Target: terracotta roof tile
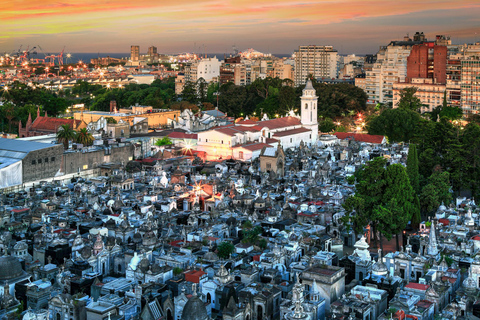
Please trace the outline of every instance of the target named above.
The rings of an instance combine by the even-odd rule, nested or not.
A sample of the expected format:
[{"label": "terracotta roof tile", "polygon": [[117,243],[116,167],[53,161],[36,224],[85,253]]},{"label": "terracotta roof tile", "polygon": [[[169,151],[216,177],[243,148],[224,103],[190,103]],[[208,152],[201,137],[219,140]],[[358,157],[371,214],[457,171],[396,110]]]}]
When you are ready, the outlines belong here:
[{"label": "terracotta roof tile", "polygon": [[405,285],[405,288],[408,288],[418,290],[424,291],[428,289],[430,286],[428,285],[416,283],[410,282],[409,284]]},{"label": "terracotta roof tile", "polygon": [[335,135],[338,139],[342,139],[352,138],[356,141],[369,143],[380,144],[384,141],[385,137],[381,135],[372,135],[359,133],[347,132],[336,132]]},{"label": "terracotta roof tile", "polygon": [[74,129],[81,123],[81,120],[68,119],[49,117],[37,117],[33,123],[32,124],[32,129],[40,131],[49,131],[56,132],[58,128],[62,125],[68,124],[68,125]]},{"label": "terracotta roof tile", "polygon": [[169,138],[178,139],[194,139],[196,140],[198,135],[196,134],[191,134],[180,132],[173,132],[169,134],[168,135]]},{"label": "terracotta roof tile", "polygon": [[266,127],[270,129],[271,130],[280,128],[285,127],[301,125],[300,119],[299,119],[295,117],[287,116],[289,117],[284,117],[275,119],[267,120],[258,122],[258,125],[262,127]]},{"label": "terracotta roof tile", "polygon": [[281,137],[298,134],[307,132],[311,132],[311,130],[303,127],[299,128],[284,131],[276,132],[274,133],[274,137]]}]

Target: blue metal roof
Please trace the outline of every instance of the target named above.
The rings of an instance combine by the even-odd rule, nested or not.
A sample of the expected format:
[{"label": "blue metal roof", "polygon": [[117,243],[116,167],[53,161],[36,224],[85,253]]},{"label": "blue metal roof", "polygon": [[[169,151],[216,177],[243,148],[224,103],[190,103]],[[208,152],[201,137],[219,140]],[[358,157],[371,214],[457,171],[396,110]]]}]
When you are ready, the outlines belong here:
[{"label": "blue metal roof", "polygon": [[[43,149],[51,147],[55,145],[51,144],[43,143],[31,141],[24,141],[16,139],[12,139],[0,138],[0,151],[5,157],[22,158],[26,156],[29,152]],[[23,157],[20,153],[24,153]],[[16,154],[16,156],[13,155]]]}]

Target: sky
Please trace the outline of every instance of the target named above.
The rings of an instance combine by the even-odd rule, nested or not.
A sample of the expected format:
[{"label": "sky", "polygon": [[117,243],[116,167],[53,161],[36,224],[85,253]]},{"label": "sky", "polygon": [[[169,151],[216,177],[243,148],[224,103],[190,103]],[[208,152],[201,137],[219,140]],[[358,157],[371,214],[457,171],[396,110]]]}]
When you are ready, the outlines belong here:
[{"label": "sky", "polygon": [[148,46],[155,45],[160,53],[196,52],[219,53],[231,53],[233,44],[240,50],[252,48],[262,52],[288,54],[292,53],[301,45],[332,45],[342,54],[357,54],[376,53],[379,46],[386,45],[392,40],[401,40],[406,33],[412,35],[417,31],[423,31],[430,40],[437,34],[450,35],[453,43],[470,43],[480,40],[480,0],[245,0],[65,0],[61,1],[49,0],[0,0],[0,52],[11,52],[23,48],[40,46],[44,53],[60,52],[64,47],[66,52],[128,53],[131,45],[140,45],[140,53],[146,53]]}]

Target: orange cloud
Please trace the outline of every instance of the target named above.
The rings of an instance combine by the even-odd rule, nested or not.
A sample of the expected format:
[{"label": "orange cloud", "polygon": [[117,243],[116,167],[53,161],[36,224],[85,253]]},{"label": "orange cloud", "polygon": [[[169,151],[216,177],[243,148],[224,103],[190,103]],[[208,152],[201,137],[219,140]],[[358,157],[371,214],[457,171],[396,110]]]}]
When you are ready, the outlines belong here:
[{"label": "orange cloud", "polygon": [[[19,41],[28,37],[47,35],[63,35],[74,33],[88,33],[91,39],[108,39],[115,39],[119,41],[130,38],[136,38],[146,35],[157,35],[169,41],[180,33],[198,37],[200,42],[210,40],[213,35],[242,36],[246,38],[264,36],[275,37],[275,34],[301,38],[305,36],[301,31],[347,22],[410,14],[431,10],[447,12],[464,8],[479,9],[480,3],[476,0],[424,0],[420,3],[416,0],[385,1],[381,0],[228,0],[85,0],[45,0],[41,2],[26,0],[3,0],[0,12],[0,26],[2,30],[2,39],[9,39]],[[462,24],[455,28],[468,30],[472,26]],[[85,41],[81,37],[72,35],[69,39]],[[99,38],[101,33],[106,38]]]}]

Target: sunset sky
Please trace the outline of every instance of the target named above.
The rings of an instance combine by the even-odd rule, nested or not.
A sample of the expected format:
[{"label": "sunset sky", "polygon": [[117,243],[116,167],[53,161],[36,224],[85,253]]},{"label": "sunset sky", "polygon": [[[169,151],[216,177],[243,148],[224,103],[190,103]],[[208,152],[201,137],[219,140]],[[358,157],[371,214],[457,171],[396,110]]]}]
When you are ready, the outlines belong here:
[{"label": "sunset sky", "polygon": [[182,0],[72,0],[55,1],[51,0],[35,1],[31,0],[2,0],[0,6],[0,52],[10,52],[17,49],[40,45],[45,52],[58,52],[64,47],[66,52],[129,52],[131,44],[140,45],[143,54],[149,45],[155,45],[161,53],[204,51],[214,53],[230,53],[234,44],[240,49],[252,48],[264,52],[291,54],[300,45],[314,44],[321,45],[333,45],[341,54],[354,53],[360,54],[375,53],[380,45],[385,45],[391,40],[401,39],[408,32],[411,36],[417,31],[423,31],[431,40],[437,34],[451,35],[453,43],[460,43],[480,41],[480,0],[274,0],[232,0],[228,1]]}]

